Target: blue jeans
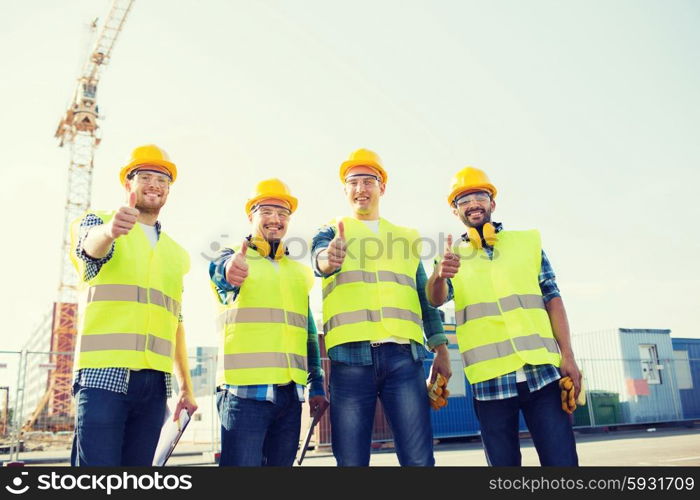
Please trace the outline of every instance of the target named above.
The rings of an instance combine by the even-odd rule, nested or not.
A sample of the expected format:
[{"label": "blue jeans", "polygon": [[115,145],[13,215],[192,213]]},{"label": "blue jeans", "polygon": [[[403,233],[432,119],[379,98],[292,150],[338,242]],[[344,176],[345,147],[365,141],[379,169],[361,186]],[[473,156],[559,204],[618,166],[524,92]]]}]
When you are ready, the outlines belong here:
[{"label": "blue jeans", "polygon": [[165,416],[166,404],[164,373],[156,370],[130,371],[127,394],[102,389],[81,387],[76,394],[76,423],[71,460],[72,466],[151,466]]},{"label": "blue jeans", "polygon": [[402,466],[434,466],[431,419],[423,363],[413,359],[410,344],[386,343],[372,349],[373,365],[357,366],[332,361],[330,377],[330,409],[333,452],[339,466],[369,466],[371,441],[377,396],[381,399],[386,417],[392,430],[398,459]]},{"label": "blue jeans", "polygon": [[217,394],[217,405],[221,423],[221,447],[220,466],[292,466],[299,446],[301,419],[301,403],[298,399],[295,384],[291,383],[284,386],[276,386],[276,403],[241,398],[232,394],[227,390],[220,390]]},{"label": "blue jeans", "polygon": [[558,382],[552,382],[538,391],[530,392],[525,381],[518,384],[518,396],[502,400],[485,401],[474,400],[475,411],[480,423],[482,440],[488,463],[493,466],[521,466],[519,434],[519,412],[521,409],[532,438],[542,466],[578,466],[578,460],[574,435],[569,415],[562,410]]}]

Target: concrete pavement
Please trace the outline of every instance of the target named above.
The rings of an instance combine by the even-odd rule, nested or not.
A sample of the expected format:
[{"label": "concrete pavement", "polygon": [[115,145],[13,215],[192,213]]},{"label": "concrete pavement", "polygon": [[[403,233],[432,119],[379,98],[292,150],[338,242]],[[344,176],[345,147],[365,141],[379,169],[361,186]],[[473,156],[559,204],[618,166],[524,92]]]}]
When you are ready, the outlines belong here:
[{"label": "concrete pavement", "polygon": [[[700,428],[668,427],[651,427],[638,429],[620,429],[615,431],[590,433],[576,432],[578,454],[581,466],[700,466]],[[436,466],[482,466],[487,464],[478,438],[467,439],[438,440],[435,446]],[[182,466],[186,465],[215,466],[210,444],[198,444],[180,443],[167,466]],[[28,465],[68,466],[69,450],[23,452],[20,457]],[[325,448],[318,451],[312,450],[308,451],[302,466],[335,466],[335,461],[329,449]],[[392,448],[373,451],[370,466],[398,466],[398,461]],[[530,438],[522,438],[523,465],[530,466],[539,465],[535,449]],[[0,455],[0,460],[5,461],[9,457]]]}]

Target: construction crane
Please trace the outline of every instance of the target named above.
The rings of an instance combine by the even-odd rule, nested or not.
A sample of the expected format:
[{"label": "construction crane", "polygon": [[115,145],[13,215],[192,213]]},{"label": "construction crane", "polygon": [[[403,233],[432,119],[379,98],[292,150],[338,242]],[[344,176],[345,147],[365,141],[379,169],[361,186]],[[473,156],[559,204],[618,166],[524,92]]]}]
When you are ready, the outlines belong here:
[{"label": "construction crane", "polygon": [[[67,197],[64,222],[64,240],[61,258],[62,266],[59,289],[59,303],[75,303],[77,296],[77,277],[69,257],[70,241],[69,228],[72,221],[90,206],[94,153],[100,142],[99,114],[96,96],[101,73],[110,60],[115,43],[124,25],[127,16],[135,0],[113,0],[109,13],[84,64],[69,106],[59,123],[55,135],[61,147],[68,143],[71,149],[71,160],[69,169]],[[94,20],[92,26],[96,29],[98,23]]]},{"label": "construction crane", "polygon": [[[70,223],[90,207],[92,179],[95,151],[100,142],[100,118],[97,101],[98,85],[104,68],[110,61],[115,44],[123,28],[127,16],[135,0],[113,0],[105,22],[98,31],[94,44],[83,65],[69,106],[59,123],[55,133],[61,147],[69,145],[71,154],[68,176],[67,197],[64,216],[63,242],[61,256],[61,271],[57,302],[54,303],[50,345],[52,369],[49,374],[46,393],[42,397],[30,420],[33,423],[46,406],[49,420],[53,418],[63,419],[71,414],[71,389],[73,358],[77,328],[77,290],[78,278],[70,259]],[[98,24],[96,19],[90,25],[97,32]]]}]

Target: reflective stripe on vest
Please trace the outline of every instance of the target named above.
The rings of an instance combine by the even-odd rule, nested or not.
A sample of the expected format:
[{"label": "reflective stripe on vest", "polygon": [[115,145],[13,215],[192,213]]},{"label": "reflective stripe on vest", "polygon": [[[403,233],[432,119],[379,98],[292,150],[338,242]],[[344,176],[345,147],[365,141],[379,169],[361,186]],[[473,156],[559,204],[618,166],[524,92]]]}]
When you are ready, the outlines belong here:
[{"label": "reflective stripe on vest", "polygon": [[224,354],[224,369],[227,370],[253,368],[251,369],[266,368],[285,368],[290,367],[302,370],[307,372],[307,357],[291,353],[287,354],[278,352],[264,352],[260,353],[246,353]]},{"label": "reflective stripe on vest", "polygon": [[87,292],[87,303],[98,301],[123,301],[157,305],[167,310],[176,317],[179,317],[181,306],[178,301],[153,288],[145,288],[134,285],[110,284],[102,284],[90,287]]},{"label": "reflective stripe on vest", "polygon": [[533,294],[515,294],[499,299],[499,303],[503,312],[505,312],[519,308],[528,309],[546,309],[542,296]]},{"label": "reflective stripe on vest", "polygon": [[83,336],[80,343],[80,352],[87,352],[117,350],[142,351],[148,350],[164,356],[172,357],[173,351],[173,345],[169,340],[160,338],[149,334],[148,335],[125,333],[113,333],[109,334],[96,334]]},{"label": "reflective stripe on vest", "polygon": [[461,353],[465,367],[477,363],[490,360],[494,360],[515,353],[516,349],[520,351],[534,350],[544,348],[548,351],[555,354],[559,354],[558,343],[552,338],[546,338],[542,337],[538,334],[527,335],[529,336],[518,337],[504,341],[477,347]]},{"label": "reflective stripe on vest", "polygon": [[412,311],[393,307],[384,307],[380,310],[362,310],[340,313],[333,316],[323,325],[325,333],[336,327],[367,321],[374,322],[380,322],[384,318],[400,319],[414,322],[421,327],[423,326],[422,318]]},{"label": "reflective stripe on vest", "polygon": [[376,273],[358,270],[337,273],[335,280],[328,284],[323,290],[323,298],[325,298],[338,286],[349,283],[360,282],[368,283],[387,282],[393,282],[416,289],[415,279],[410,276],[390,271],[385,271],[381,270]]},{"label": "reflective stripe on vest", "polygon": [[219,328],[228,325],[238,323],[280,323],[305,329],[308,325],[308,319],[306,315],[274,308],[238,308],[225,310],[219,317]]},{"label": "reflective stripe on vest", "polygon": [[391,282],[395,282],[399,284],[408,286],[414,289],[415,291],[416,287],[415,278],[404,274],[397,273],[389,271],[384,271],[380,270],[377,274],[378,274],[379,281]]},{"label": "reflective stripe on vest", "polygon": [[546,309],[542,296],[531,294],[527,294],[519,295],[515,294],[504,298],[499,299],[498,303],[491,302],[472,304],[455,313],[456,322],[456,326],[460,326],[469,321],[489,316],[497,316],[501,314],[501,311],[505,312],[513,310],[520,307],[524,309]]}]

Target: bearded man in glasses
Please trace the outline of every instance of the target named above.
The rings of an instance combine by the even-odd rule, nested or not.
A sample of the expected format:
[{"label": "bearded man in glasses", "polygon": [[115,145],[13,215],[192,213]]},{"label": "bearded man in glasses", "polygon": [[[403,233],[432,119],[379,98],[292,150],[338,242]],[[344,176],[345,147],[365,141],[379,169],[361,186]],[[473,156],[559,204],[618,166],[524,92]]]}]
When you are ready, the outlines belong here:
[{"label": "bearded man in glasses", "polygon": [[218,327],[221,339],[218,360],[217,403],[221,424],[222,445],[220,466],[292,466],[299,444],[302,404],[305,400],[304,389],[309,384],[309,404],[311,415],[320,417],[328,406],[325,396],[316,327],[309,306],[309,294],[314,282],[313,273],[307,266],[289,258],[283,240],[298,202],[284,182],[276,178],[260,181],[245,205],[245,211],[251,224],[251,234],[240,243],[223,249],[210,266],[210,276],[219,308]]},{"label": "bearded man in glasses", "polygon": [[523,414],[542,466],[576,466],[578,461],[570,414],[576,406],[562,405],[562,393],[558,381],[564,376],[571,377],[574,399],[580,391],[581,375],[574,358],[565,308],[550,264],[542,248],[540,234],[537,230],[520,231],[504,230],[501,223],[491,221],[497,190],[483,170],[467,166],[454,176],[447,200],[454,214],[463,223],[467,230],[453,248],[450,235],[445,255],[436,264],[425,291],[432,305],[439,306],[454,298],[457,337],[466,376],[471,385],[475,411],[479,420],[482,440],[488,463],[494,466],[521,466],[519,435],[519,413]]}]

